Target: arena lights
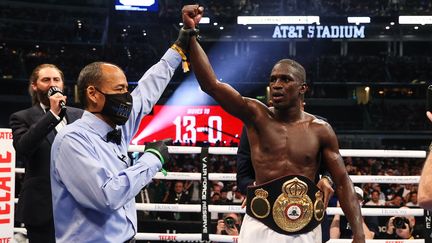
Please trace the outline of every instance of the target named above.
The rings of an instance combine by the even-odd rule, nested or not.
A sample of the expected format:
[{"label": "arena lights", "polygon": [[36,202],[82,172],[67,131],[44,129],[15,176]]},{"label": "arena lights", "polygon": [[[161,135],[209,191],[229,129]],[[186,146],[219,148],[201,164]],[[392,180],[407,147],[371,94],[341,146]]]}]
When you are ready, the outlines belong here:
[{"label": "arena lights", "polygon": [[210,18],[208,17],[202,17],[199,23],[202,24],[209,24],[210,22]]},{"label": "arena lights", "polygon": [[354,24],[359,25],[361,23],[370,23],[371,21],[370,17],[347,17],[348,24],[349,23],[356,23]]},{"label": "arena lights", "polygon": [[[210,18],[208,17],[202,17],[199,23],[200,24],[210,24]],[[178,24],[181,26],[183,26],[183,23],[181,22]]]},{"label": "arena lights", "polygon": [[419,24],[423,25],[428,24],[432,24],[432,16],[428,16],[426,15],[424,16],[399,16],[399,24]]},{"label": "arena lights", "polygon": [[237,19],[237,24],[248,25],[263,24],[261,25],[268,24],[273,24],[271,25],[278,24],[311,24],[315,23],[319,25],[320,23],[320,17],[318,16],[238,16]]}]

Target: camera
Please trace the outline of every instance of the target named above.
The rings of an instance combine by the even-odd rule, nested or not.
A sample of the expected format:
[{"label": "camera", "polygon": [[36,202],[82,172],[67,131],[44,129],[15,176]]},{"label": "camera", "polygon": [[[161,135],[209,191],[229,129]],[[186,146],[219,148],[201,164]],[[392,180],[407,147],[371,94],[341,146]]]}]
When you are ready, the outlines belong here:
[{"label": "camera", "polygon": [[409,222],[407,218],[403,217],[395,217],[393,221],[393,225],[394,225],[396,229],[406,229],[405,223],[408,224],[409,224]]},{"label": "camera", "polygon": [[227,228],[235,228],[235,219],[232,217],[226,217],[225,219],[224,217],[224,222]]}]

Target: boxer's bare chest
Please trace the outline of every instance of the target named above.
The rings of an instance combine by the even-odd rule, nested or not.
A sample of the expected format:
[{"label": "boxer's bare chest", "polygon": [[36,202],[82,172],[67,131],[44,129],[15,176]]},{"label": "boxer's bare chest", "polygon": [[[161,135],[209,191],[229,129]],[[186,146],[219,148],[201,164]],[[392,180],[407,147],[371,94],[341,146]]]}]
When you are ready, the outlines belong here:
[{"label": "boxer's bare chest", "polygon": [[320,148],[319,140],[315,129],[311,126],[311,122],[303,120],[298,122],[290,123],[286,123],[274,121],[268,121],[266,125],[258,128],[256,135],[251,143],[251,149],[253,165],[256,173],[257,182],[265,182],[284,175],[297,174],[308,176],[312,181],[319,166],[317,159]]}]

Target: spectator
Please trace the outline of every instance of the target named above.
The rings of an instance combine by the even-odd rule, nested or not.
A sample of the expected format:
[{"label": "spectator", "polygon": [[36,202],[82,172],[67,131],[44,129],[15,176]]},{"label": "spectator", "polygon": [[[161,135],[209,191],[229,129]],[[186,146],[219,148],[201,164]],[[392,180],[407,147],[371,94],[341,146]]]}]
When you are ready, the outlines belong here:
[{"label": "spectator", "polygon": [[216,234],[223,235],[230,235],[235,236],[239,235],[241,224],[241,215],[237,213],[224,213],[222,219],[219,219],[217,223]]},{"label": "spectator", "polygon": [[[186,192],[184,187],[184,183],[181,181],[176,181],[174,186],[174,190],[169,193],[168,197],[166,202],[170,204],[189,204],[190,202],[190,198],[189,196]],[[188,213],[184,213],[174,212],[168,214],[167,219],[174,220],[189,220],[190,218],[190,214]]]},{"label": "spectator", "polygon": [[417,193],[417,191],[411,191],[408,195],[408,199],[406,205],[406,206],[411,207],[419,207]]},{"label": "spectator", "polygon": [[216,182],[214,182],[213,185],[211,193],[210,197],[211,196],[212,198],[213,194],[217,193],[220,194],[221,194],[222,190],[224,187],[224,183],[220,181]]},{"label": "spectator", "polygon": [[395,194],[391,200],[386,202],[386,204],[384,205],[388,206],[399,207],[404,206],[404,201],[403,197],[398,194]]},{"label": "spectator", "polygon": [[232,202],[232,200],[229,200],[227,196],[228,196],[228,191],[225,189],[223,189],[220,194],[220,203],[224,205],[229,204],[233,203]]},{"label": "spectator", "polygon": [[[332,221],[330,228],[330,239],[352,239],[352,231],[350,226],[345,216],[335,215]],[[363,217],[362,227],[365,234],[365,239],[372,239],[379,233],[378,224],[378,218],[375,216],[371,217]],[[363,190],[355,185],[354,189],[358,198],[358,202],[361,206],[363,202],[364,194]],[[339,201],[338,206],[339,208]]]},{"label": "spectator", "polygon": [[[377,183],[375,183],[372,185],[372,189],[375,190],[377,190],[379,193],[379,200],[387,201],[386,200],[386,195],[382,190],[381,185]],[[384,173],[384,169],[381,168],[380,173],[381,171],[383,175]]]},{"label": "spectator", "polygon": [[232,190],[229,192],[228,197],[232,202],[232,203],[237,204],[241,204],[243,202],[244,198],[244,197],[240,191],[237,186],[233,186]]},{"label": "spectator", "polygon": [[[188,193],[190,197],[191,201],[196,203],[199,202],[200,198],[199,191],[200,193],[200,182],[195,180],[185,181],[185,189]],[[192,172],[197,173],[196,169],[193,169]]]},{"label": "spectator", "polygon": [[382,234],[381,238],[386,239],[413,239],[415,238],[413,234],[414,229],[415,225],[415,218],[411,216],[398,216],[400,217],[392,216],[394,217],[390,217],[387,223],[387,227],[386,231]]},{"label": "spectator", "polygon": [[371,193],[371,199],[364,205],[371,206],[383,206],[385,205],[385,201],[381,199],[380,198],[380,192],[377,190],[373,190]]},{"label": "spectator", "polygon": [[159,179],[153,179],[152,183],[149,184],[148,189],[150,201],[154,203],[161,203],[167,201],[169,193],[166,186],[164,182]]}]

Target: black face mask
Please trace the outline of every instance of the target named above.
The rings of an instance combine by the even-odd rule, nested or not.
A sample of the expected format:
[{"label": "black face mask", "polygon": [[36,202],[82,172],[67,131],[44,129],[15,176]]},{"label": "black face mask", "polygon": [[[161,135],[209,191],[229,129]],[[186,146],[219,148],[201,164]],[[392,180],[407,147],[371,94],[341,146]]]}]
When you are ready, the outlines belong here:
[{"label": "black face mask", "polygon": [[102,92],[95,87],[96,90],[105,96],[105,103],[103,108],[100,113],[108,117],[113,122],[117,125],[124,125],[129,118],[132,108],[133,100],[130,92],[126,92],[121,94],[106,94]]}]

